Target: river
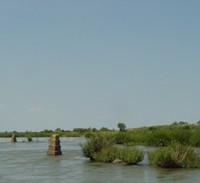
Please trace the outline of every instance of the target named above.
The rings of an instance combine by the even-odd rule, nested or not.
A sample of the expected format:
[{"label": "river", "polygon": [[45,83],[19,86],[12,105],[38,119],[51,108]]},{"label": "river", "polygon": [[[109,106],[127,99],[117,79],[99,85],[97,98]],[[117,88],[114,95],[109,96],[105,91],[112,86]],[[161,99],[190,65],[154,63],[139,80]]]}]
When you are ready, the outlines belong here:
[{"label": "river", "polygon": [[33,138],[33,142],[23,142],[24,138],[18,138],[18,143],[11,143],[9,138],[0,138],[0,183],[65,183],[103,183],[107,182],[112,183],[132,183],[130,182],[139,183],[186,183],[190,182],[195,183],[199,182],[200,176],[200,169],[163,169],[150,167],[146,157],[141,164],[136,166],[130,166],[118,164],[92,163],[87,159],[82,156],[80,144],[84,142],[84,138],[60,138],[61,142],[61,148],[63,155],[59,156],[47,156],[46,154],[48,147],[48,138]]}]

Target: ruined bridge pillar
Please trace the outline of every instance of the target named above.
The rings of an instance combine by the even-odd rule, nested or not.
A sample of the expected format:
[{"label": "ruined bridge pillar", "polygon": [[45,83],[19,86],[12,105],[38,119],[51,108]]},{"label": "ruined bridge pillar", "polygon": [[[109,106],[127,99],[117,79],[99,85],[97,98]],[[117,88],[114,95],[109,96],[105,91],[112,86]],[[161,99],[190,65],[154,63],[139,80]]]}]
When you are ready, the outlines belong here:
[{"label": "ruined bridge pillar", "polygon": [[47,150],[47,155],[62,155],[61,146],[60,147],[60,142],[59,138],[60,138],[58,134],[53,134],[50,139],[48,151]]},{"label": "ruined bridge pillar", "polygon": [[12,142],[14,143],[17,142],[17,139],[15,134],[12,134],[11,141]]}]

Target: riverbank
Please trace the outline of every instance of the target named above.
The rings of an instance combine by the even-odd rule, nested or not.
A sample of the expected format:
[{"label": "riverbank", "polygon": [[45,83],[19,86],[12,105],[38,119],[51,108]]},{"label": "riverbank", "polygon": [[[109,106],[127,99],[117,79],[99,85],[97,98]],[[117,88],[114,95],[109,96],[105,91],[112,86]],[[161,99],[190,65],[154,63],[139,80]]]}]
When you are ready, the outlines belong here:
[{"label": "riverbank", "polygon": [[25,132],[15,132],[17,131],[9,132],[0,132],[0,137],[4,137],[11,138],[13,132],[17,137],[29,138],[46,137],[50,137],[53,133],[59,134],[60,137],[84,137],[88,138],[98,133],[103,133],[108,134],[112,137],[115,144],[121,144],[130,146],[135,145],[151,146],[158,147],[163,146],[167,146],[175,142],[185,145],[189,145],[193,147],[200,147],[200,124],[192,124],[181,122],[183,123],[173,123],[169,125],[155,126],[126,129],[126,131],[110,130],[104,127],[98,130],[94,128],[77,128],[71,131],[69,130],[64,130],[59,128],[55,130],[45,130],[38,132],[27,131]]}]

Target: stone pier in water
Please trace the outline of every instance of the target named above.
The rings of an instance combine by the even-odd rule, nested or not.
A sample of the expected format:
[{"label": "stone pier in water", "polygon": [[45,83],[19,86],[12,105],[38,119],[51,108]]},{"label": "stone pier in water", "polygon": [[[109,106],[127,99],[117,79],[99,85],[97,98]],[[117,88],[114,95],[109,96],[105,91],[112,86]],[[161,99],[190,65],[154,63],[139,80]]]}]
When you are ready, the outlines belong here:
[{"label": "stone pier in water", "polygon": [[47,155],[62,155],[61,146],[60,147],[60,142],[59,138],[60,138],[58,134],[53,134],[50,139],[48,151],[47,150]]},{"label": "stone pier in water", "polygon": [[17,142],[17,139],[15,134],[12,134],[11,141],[13,143]]}]

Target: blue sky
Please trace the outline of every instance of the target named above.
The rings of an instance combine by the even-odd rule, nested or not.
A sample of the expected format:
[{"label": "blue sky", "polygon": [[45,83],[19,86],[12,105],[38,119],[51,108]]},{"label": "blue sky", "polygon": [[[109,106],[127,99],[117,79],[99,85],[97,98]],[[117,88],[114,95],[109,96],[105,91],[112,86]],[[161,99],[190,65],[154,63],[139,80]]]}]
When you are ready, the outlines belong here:
[{"label": "blue sky", "polygon": [[83,128],[93,127],[98,128],[105,127],[117,129],[117,123],[124,122],[128,128],[155,125],[169,124],[175,121],[186,121],[194,123],[200,120],[200,104],[199,100],[200,92],[199,80],[200,76],[200,25],[199,21],[200,15],[200,0],[166,0],[124,0],[61,0],[57,1],[51,0],[0,0],[0,84],[0,131],[16,131],[52,129],[60,128],[64,129]]}]

